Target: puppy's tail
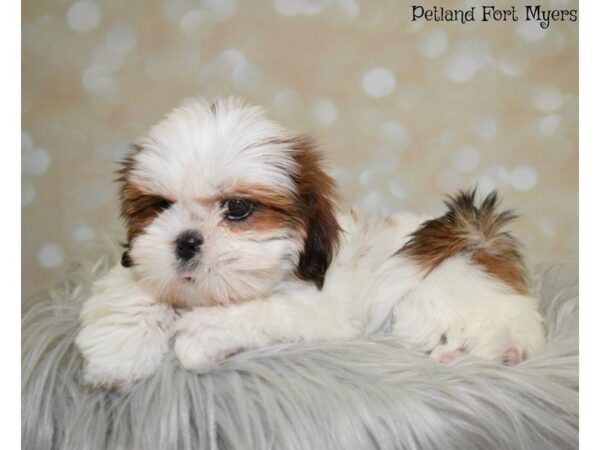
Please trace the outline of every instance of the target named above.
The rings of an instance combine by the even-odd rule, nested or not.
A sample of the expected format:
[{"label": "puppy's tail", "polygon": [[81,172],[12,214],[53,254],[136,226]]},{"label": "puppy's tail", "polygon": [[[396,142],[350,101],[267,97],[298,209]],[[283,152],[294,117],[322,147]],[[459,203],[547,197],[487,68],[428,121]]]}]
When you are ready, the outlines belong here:
[{"label": "puppy's tail", "polygon": [[411,235],[409,241],[397,252],[415,261],[428,274],[445,260],[458,254],[463,254],[491,275],[503,281],[515,291],[522,294],[529,293],[527,274],[520,251],[520,243],[505,229],[506,225],[516,219],[516,215],[511,211],[498,211],[499,202],[496,190],[492,192],[477,206],[476,201],[476,188],[468,191],[462,191],[445,201],[448,211],[442,216],[425,222]]}]

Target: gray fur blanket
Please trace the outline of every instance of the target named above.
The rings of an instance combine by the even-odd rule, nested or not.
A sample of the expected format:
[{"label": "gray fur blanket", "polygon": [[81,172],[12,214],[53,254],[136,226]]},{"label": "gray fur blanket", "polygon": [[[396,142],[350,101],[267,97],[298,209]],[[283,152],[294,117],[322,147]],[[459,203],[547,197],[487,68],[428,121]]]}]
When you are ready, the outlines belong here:
[{"label": "gray fur blanket", "polygon": [[576,266],[555,266],[539,278],[538,286],[547,323],[548,342],[537,354],[515,367],[506,367],[467,357],[449,366],[437,364],[388,336],[337,343],[280,345],[237,354],[200,376],[181,370],[171,354],[159,373],[126,392],[95,391],[80,384],[81,359],[72,343],[77,333],[79,308],[89,294],[91,282],[108,268],[110,257],[93,264],[80,265],[61,285],[24,304],[22,330],[22,444],[25,449],[230,449],[575,449],[578,445],[578,290]]}]

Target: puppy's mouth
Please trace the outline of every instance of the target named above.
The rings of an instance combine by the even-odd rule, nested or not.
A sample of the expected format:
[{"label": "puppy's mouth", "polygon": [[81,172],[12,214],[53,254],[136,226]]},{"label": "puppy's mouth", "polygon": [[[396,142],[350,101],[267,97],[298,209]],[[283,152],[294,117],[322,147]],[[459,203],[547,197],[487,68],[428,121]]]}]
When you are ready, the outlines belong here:
[{"label": "puppy's mouth", "polygon": [[180,278],[183,280],[187,282],[192,282],[195,280],[195,276],[193,272],[189,271],[183,271],[182,273],[181,271]]},{"label": "puppy's mouth", "polygon": [[197,264],[184,264],[179,267],[179,278],[185,282],[191,283],[195,281],[197,276],[195,272],[196,268],[197,268]]}]

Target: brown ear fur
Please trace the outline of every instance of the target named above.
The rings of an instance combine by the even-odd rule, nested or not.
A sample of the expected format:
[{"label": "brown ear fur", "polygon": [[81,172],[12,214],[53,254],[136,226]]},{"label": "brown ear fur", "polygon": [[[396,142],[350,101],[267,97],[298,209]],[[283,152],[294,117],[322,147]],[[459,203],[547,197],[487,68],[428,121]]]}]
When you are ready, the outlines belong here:
[{"label": "brown ear fur", "polygon": [[305,231],[305,242],[295,274],[301,279],[314,282],[319,289],[323,287],[326,272],[332,260],[334,253],[338,246],[340,229],[335,212],[335,201],[337,197],[335,181],[323,171],[320,165],[321,155],[316,149],[313,140],[306,136],[301,136],[291,142],[292,147],[295,151],[295,157],[299,167],[299,172],[293,177],[298,189],[298,198],[300,213]]},{"label": "brown ear fur", "polygon": [[142,151],[142,147],[138,145],[133,145],[130,153],[126,158],[121,161],[121,167],[118,173],[118,178],[121,209],[121,216],[125,222],[127,233],[127,240],[126,247],[128,248],[133,238],[140,234],[144,229],[160,211],[160,204],[166,200],[158,196],[145,193],[134,183],[130,180],[130,173],[134,168],[134,157],[138,152]]}]

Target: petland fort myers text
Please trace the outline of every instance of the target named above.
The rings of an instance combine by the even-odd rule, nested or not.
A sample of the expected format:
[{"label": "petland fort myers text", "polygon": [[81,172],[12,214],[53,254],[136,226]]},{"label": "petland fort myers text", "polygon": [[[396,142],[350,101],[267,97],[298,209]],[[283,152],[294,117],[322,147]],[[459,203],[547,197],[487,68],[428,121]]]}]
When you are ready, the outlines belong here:
[{"label": "petland fort myers text", "polygon": [[522,20],[526,21],[537,22],[542,29],[547,29],[555,22],[576,22],[578,19],[578,9],[550,9],[544,8],[540,5],[524,5],[519,7],[513,6],[502,8],[492,5],[455,9],[440,6],[426,7],[418,5],[412,5],[412,21],[454,22],[465,24],[478,21],[483,22],[517,22]]}]

